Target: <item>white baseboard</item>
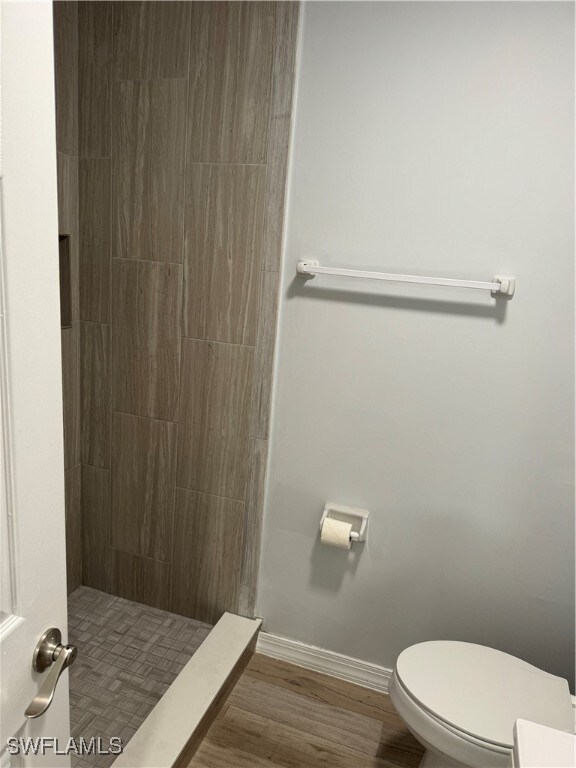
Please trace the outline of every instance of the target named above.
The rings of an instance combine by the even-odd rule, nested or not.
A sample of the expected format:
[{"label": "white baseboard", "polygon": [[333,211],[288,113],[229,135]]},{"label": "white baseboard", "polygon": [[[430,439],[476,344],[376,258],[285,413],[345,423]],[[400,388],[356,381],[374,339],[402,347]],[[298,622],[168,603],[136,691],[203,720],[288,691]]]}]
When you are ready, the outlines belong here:
[{"label": "white baseboard", "polygon": [[388,693],[388,684],[392,673],[390,669],[355,659],[350,657],[273,634],[260,632],[257,643],[257,652],[275,658],[289,662],[299,666],[384,693]]}]

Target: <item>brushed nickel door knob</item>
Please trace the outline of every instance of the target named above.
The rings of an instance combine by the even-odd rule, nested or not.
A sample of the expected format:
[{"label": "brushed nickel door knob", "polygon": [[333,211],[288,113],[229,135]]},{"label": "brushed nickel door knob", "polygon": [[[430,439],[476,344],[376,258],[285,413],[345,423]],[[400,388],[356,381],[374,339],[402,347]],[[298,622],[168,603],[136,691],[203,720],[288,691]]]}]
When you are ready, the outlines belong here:
[{"label": "brushed nickel door knob", "polygon": [[49,674],[25,712],[25,716],[31,719],[39,717],[47,711],[54,697],[56,686],[61,675],[73,662],[77,654],[77,648],[72,645],[63,645],[61,631],[57,628],[50,628],[41,637],[34,651],[33,658],[33,669],[38,672],[44,672],[47,668],[51,667]]}]

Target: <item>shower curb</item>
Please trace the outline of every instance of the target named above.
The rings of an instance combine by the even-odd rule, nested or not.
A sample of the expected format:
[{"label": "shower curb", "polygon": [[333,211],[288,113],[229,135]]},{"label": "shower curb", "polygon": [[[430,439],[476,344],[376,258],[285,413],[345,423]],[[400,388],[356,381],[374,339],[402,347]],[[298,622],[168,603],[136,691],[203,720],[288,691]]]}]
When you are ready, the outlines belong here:
[{"label": "shower curb", "polygon": [[254,652],[257,637],[261,624],[259,619],[252,620],[229,613],[225,613],[129,742],[124,751],[114,762],[112,768],[176,768],[187,765]]}]

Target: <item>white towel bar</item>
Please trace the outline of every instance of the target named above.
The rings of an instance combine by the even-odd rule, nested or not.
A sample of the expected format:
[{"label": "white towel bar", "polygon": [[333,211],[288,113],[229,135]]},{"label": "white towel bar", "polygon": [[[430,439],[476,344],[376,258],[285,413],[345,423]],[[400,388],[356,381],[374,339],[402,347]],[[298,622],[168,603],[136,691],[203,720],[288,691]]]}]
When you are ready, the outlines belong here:
[{"label": "white towel bar", "polygon": [[476,281],[411,275],[393,274],[368,271],[362,271],[340,268],[320,266],[318,262],[313,260],[299,260],[297,267],[297,273],[302,276],[313,277],[318,274],[341,276],[357,278],[382,280],[396,282],[425,284],[474,289],[489,290],[494,294],[499,294],[512,297],[515,290],[515,277],[495,275],[490,282]]}]

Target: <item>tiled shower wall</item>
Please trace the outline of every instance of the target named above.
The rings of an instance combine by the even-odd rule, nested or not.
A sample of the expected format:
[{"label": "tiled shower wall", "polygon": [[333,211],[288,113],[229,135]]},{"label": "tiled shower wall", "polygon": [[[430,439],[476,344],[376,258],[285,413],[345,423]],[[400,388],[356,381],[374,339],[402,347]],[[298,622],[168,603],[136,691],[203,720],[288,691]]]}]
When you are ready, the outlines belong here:
[{"label": "tiled shower wall", "polygon": [[78,266],[79,250],[78,117],[78,20],[77,3],[57,1],[54,5],[54,33],[56,88],[56,115],[59,234],[69,235],[70,261],[70,292],[71,300],[70,325],[61,328],[63,383],[64,447],[67,561],[67,591],[72,592],[80,585],[82,577],[80,416],[80,366],[79,278]]},{"label": "tiled shower wall", "polygon": [[257,2],[78,2],[78,110],[80,387],[81,429],[82,582],[89,586],[209,622],[216,621],[224,610],[253,614],[259,549],[277,307],[285,181],[291,111],[298,4]]}]

